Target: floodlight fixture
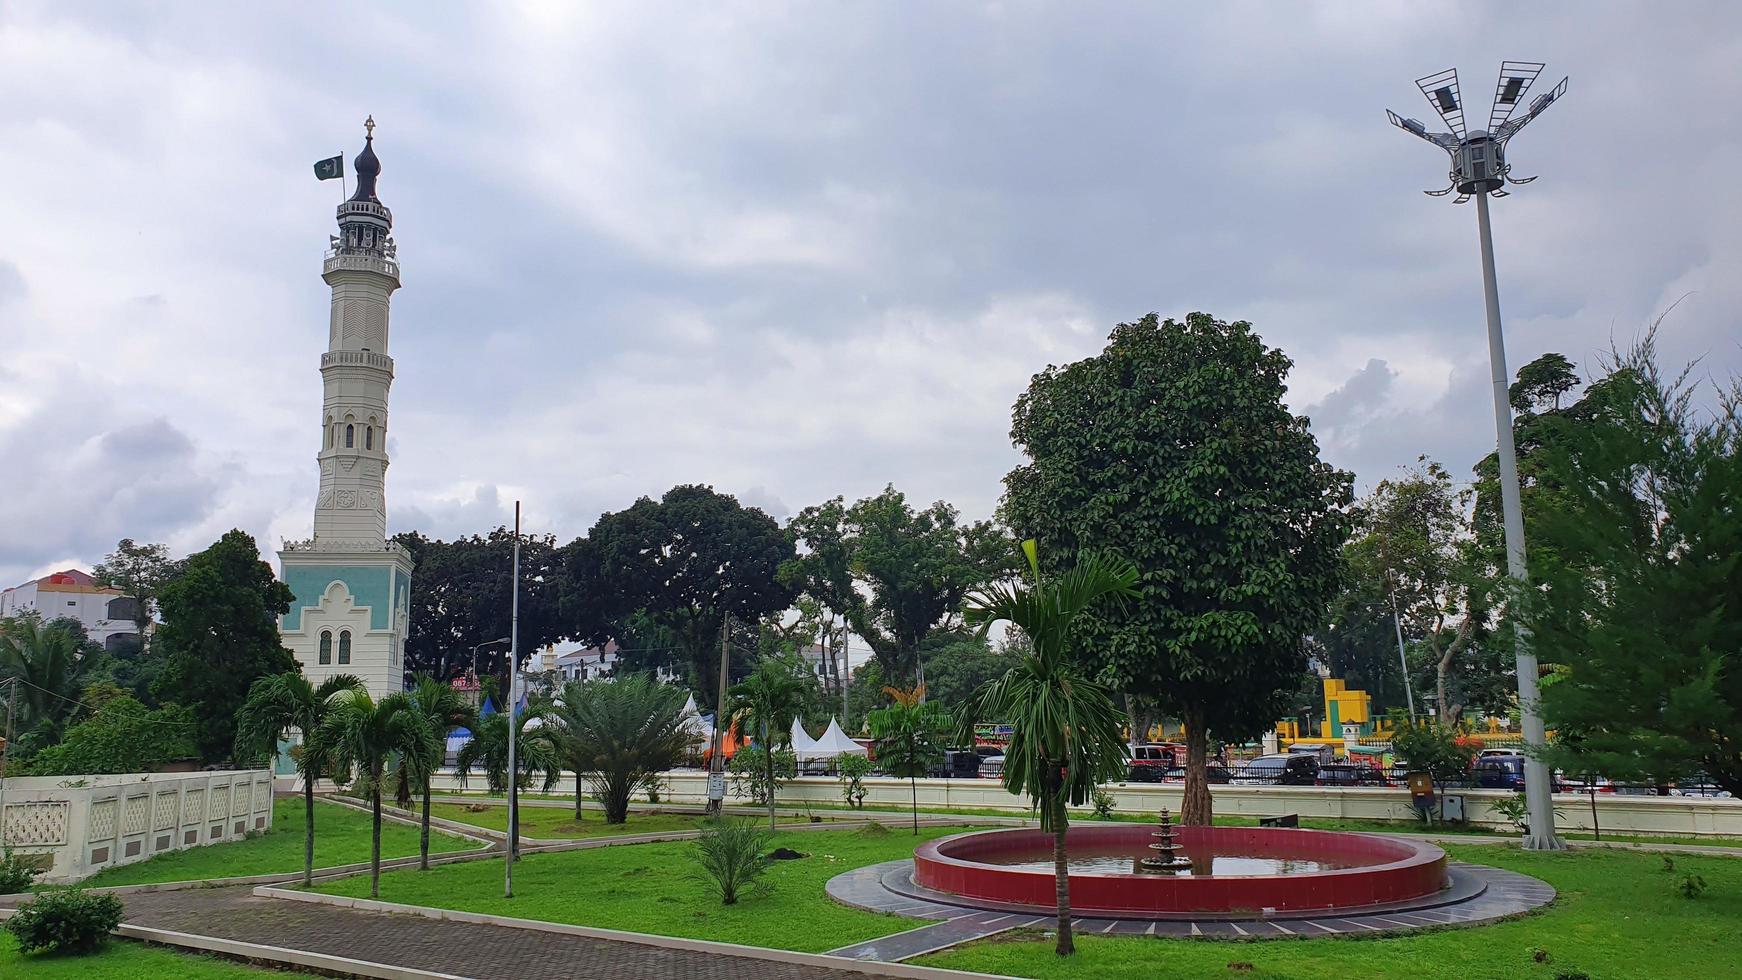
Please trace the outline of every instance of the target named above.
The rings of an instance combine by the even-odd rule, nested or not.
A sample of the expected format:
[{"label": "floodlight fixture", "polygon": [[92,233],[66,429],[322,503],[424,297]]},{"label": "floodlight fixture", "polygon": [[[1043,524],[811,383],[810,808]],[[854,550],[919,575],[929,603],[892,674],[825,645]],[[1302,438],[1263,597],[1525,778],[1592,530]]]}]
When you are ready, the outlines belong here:
[{"label": "floodlight fixture", "polygon": [[1450,155],[1452,164],[1447,188],[1424,192],[1437,198],[1458,191],[1453,203],[1464,204],[1477,192],[1504,198],[1507,184],[1521,185],[1533,181],[1536,177],[1513,177],[1505,156],[1506,142],[1564,94],[1568,81],[1565,77],[1550,91],[1534,98],[1522,116],[1511,117],[1545,67],[1542,63],[1506,61],[1502,63],[1486,130],[1465,131],[1464,107],[1455,68],[1417,79],[1416,85],[1452,132],[1431,134],[1422,123],[1387,110],[1388,120],[1403,130],[1440,147]]},{"label": "floodlight fixture", "polygon": [[[1423,123],[1387,110],[1388,121],[1412,135],[1438,146],[1452,158],[1448,188],[1425,193],[1437,197],[1459,192],[1453,203],[1463,204],[1475,196],[1483,277],[1505,545],[1508,575],[1521,586],[1528,581],[1524,532],[1507,370],[1499,305],[1488,198],[1506,196],[1506,184],[1525,184],[1537,178],[1514,178],[1504,153],[1509,140],[1566,93],[1567,78],[1531,100],[1522,115],[1514,115],[1545,67],[1542,63],[1505,61],[1501,65],[1486,129],[1466,132],[1463,101],[1455,68],[1417,79],[1416,85],[1451,132],[1431,133]],[[1565,847],[1555,833],[1549,774],[1539,755],[1547,736],[1539,710],[1538,664],[1522,624],[1516,623],[1515,653],[1519,702],[1525,746],[1525,793],[1529,817],[1524,844],[1528,849],[1557,850]]]}]

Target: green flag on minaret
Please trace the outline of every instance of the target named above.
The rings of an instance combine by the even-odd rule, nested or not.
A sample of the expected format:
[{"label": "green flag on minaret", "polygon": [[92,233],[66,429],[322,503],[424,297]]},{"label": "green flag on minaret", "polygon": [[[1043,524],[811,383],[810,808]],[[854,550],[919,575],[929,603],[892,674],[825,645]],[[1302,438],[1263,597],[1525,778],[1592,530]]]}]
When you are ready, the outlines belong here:
[{"label": "green flag on minaret", "polygon": [[343,154],[317,161],[313,166],[315,174],[319,180],[342,178],[344,174]]}]

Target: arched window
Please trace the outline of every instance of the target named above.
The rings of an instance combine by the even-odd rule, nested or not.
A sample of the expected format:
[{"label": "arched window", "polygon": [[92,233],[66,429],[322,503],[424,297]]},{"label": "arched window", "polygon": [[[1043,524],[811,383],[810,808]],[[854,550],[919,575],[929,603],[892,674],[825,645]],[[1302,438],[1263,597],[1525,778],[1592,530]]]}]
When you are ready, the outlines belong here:
[{"label": "arched window", "polygon": [[330,631],[322,631],[319,643],[319,655],[318,660],[320,664],[327,665],[332,663],[332,635]]},{"label": "arched window", "polygon": [[354,425],[348,423],[345,427],[345,436],[344,438],[345,448],[354,448]]},{"label": "arched window", "polygon": [[373,426],[368,426],[365,431],[365,449],[372,450],[373,448]]},{"label": "arched window", "polygon": [[341,632],[339,636],[338,661],[339,665],[348,665],[351,661],[351,633],[347,630]]}]

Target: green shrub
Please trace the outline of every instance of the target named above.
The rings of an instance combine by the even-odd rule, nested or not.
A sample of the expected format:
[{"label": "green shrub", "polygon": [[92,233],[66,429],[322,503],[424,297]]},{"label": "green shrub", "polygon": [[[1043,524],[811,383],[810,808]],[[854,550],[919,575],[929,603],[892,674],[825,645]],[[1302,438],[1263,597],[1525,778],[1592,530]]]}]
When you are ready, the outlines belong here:
[{"label": "green shrub", "polygon": [[80,954],[91,952],[101,945],[122,919],[122,902],[114,895],[93,893],[74,888],[46,892],[21,906],[6,923],[6,928],[17,938],[19,950],[26,953],[39,950]]},{"label": "green shrub", "polygon": [[1113,817],[1116,805],[1116,799],[1104,789],[1097,787],[1094,792],[1091,799],[1093,810],[1097,818],[1105,820]]},{"label": "green shrub", "polygon": [[863,782],[865,777],[871,773],[873,766],[867,757],[856,755],[844,755],[839,758],[839,776],[845,801],[854,808],[861,808],[868,791]]},{"label": "green shrub", "polygon": [[0,894],[10,894],[28,891],[39,871],[12,852],[10,848],[6,848],[0,855]]},{"label": "green shrub", "polygon": [[770,862],[762,854],[772,835],[752,821],[725,822],[721,821],[696,839],[693,846],[697,867],[691,877],[711,883],[717,888],[725,905],[736,904],[740,894],[767,870]]},{"label": "green shrub", "polygon": [[1702,876],[1690,874],[1684,876],[1677,886],[1677,890],[1686,898],[1691,899],[1698,898],[1707,889],[1707,884]]},{"label": "green shrub", "polygon": [[735,752],[728,765],[732,795],[758,805],[766,804],[781,783],[797,775],[797,762],[795,754],[785,749],[777,749],[774,754],[774,785],[769,784],[766,757],[761,746],[743,746]]}]

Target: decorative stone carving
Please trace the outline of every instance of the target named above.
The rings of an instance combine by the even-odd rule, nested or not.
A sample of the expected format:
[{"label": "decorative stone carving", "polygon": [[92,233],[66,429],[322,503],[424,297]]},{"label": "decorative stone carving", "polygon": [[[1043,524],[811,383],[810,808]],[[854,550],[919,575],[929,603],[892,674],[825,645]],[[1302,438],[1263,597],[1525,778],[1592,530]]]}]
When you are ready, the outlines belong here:
[{"label": "decorative stone carving", "polygon": [[177,795],[172,792],[159,793],[156,802],[152,829],[161,831],[173,828],[176,824],[176,817],[179,799]]},{"label": "decorative stone carving", "polygon": [[141,795],[127,798],[123,812],[122,833],[125,837],[144,833],[147,829],[147,817],[150,800],[148,796]]},{"label": "decorative stone carving", "polygon": [[111,799],[92,802],[90,806],[88,824],[88,840],[95,842],[113,838],[115,831],[118,801]]},{"label": "decorative stone carving", "polygon": [[217,819],[227,815],[230,795],[230,786],[214,787],[210,792],[211,796],[210,800],[209,819]]},{"label": "decorative stone carving", "polygon": [[326,489],[321,492],[317,501],[317,509],[328,509],[333,507],[335,495],[333,489]]},{"label": "decorative stone carving", "polygon": [[346,489],[337,491],[335,504],[338,509],[355,509],[357,505],[357,491]]},{"label": "decorative stone carving", "polygon": [[184,803],[181,824],[197,824],[203,819],[205,812],[205,789],[191,789],[184,794]]},{"label": "decorative stone carving", "polygon": [[8,804],[0,817],[3,821],[3,836],[9,845],[59,845],[65,843],[71,803],[63,801],[46,801]]}]

